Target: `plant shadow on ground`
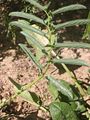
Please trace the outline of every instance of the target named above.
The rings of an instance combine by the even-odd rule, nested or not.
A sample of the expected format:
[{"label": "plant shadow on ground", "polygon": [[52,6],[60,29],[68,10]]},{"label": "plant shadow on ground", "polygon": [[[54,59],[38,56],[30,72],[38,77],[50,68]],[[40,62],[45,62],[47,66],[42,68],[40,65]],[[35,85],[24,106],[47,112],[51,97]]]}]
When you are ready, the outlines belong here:
[{"label": "plant shadow on ground", "polygon": [[37,112],[31,112],[33,113],[29,113],[31,114],[26,117],[24,117],[24,118],[17,115],[9,115],[8,117],[6,115],[6,117],[0,118],[0,120],[7,120],[7,118],[10,117],[8,118],[13,118],[13,117],[19,120],[46,120],[42,118],[37,116]]}]

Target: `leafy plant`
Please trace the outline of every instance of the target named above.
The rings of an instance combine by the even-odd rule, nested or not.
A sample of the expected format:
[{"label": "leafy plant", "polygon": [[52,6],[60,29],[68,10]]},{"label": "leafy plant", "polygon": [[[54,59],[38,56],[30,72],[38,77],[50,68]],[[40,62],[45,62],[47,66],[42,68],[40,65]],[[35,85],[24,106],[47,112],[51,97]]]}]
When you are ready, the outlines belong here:
[{"label": "leafy plant", "polygon": [[[64,12],[82,9],[86,9],[86,7],[82,5],[78,4],[75,4],[64,7],[54,11],[50,11],[49,8],[50,3],[44,6],[40,4],[35,0],[25,0],[31,4],[35,7],[41,10],[46,15],[45,19],[42,19],[33,14],[29,13],[21,12],[13,12],[8,15],[18,17],[18,20],[10,23],[11,26],[16,26],[20,28],[21,28],[21,33],[26,39],[28,44],[34,48],[35,50],[35,54],[33,54],[30,50],[30,48],[23,44],[18,44],[21,48],[30,59],[35,63],[39,70],[39,74],[37,79],[32,82],[27,84],[28,85],[20,85],[10,78],[9,78],[16,88],[15,90],[16,94],[9,99],[12,100],[19,95],[27,101],[28,101],[32,104],[45,111],[49,111],[51,116],[53,120],[78,120],[83,118],[90,119],[90,115],[88,109],[89,109],[88,105],[84,99],[84,97],[90,93],[90,89],[89,86],[87,92],[82,86],[76,77],[73,72],[68,69],[67,64],[71,64],[81,66],[90,66],[90,64],[88,64],[84,61],[76,59],[69,59],[71,58],[65,59],[61,59],[55,52],[56,49],[65,48],[65,47],[70,48],[79,48],[90,49],[90,44],[86,43],[78,42],[70,42],[58,43],[57,40],[57,31],[64,28],[69,27],[76,25],[81,25],[85,24],[90,23],[90,19],[83,19],[73,20],[63,23],[55,24],[53,18],[56,14],[59,14]],[[49,90],[50,90],[52,94],[54,99],[48,107],[42,106],[41,101],[37,95],[29,93],[28,90],[30,88],[39,81],[43,79],[46,78],[48,81]],[[63,80],[57,80],[48,74],[48,70],[50,65],[53,64],[57,64],[61,64],[70,77],[72,78],[74,85],[72,85],[68,83]],[[47,62],[42,65],[40,64],[40,60],[43,56],[47,58]],[[1,104],[0,105],[1,107],[8,103],[9,100],[8,100]]]}]

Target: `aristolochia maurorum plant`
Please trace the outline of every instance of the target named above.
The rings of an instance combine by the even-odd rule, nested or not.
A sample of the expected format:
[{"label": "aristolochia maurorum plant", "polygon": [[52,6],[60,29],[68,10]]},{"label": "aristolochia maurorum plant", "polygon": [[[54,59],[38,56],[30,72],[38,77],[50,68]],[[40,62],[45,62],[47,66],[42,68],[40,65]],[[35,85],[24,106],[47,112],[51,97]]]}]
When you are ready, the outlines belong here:
[{"label": "aristolochia maurorum plant", "polygon": [[[82,83],[76,77],[73,72],[68,69],[67,65],[69,64],[73,65],[86,66],[90,66],[90,65],[86,63],[86,62],[79,59],[61,59],[55,52],[56,49],[66,48],[74,48],[78,49],[79,48],[90,49],[90,44],[86,43],[78,42],[68,42],[58,43],[57,40],[57,33],[60,29],[64,29],[64,28],[76,25],[81,25],[85,24],[90,23],[90,19],[84,19],[72,20],[64,23],[60,23],[58,24],[54,23],[53,19],[55,15],[70,11],[81,9],[86,9],[86,7],[82,5],[78,4],[75,4],[64,7],[54,11],[48,10],[50,3],[46,4],[48,5],[43,6],[40,4],[35,0],[24,0],[27,2],[31,4],[35,7],[42,11],[43,11],[47,18],[43,19],[42,19],[33,14],[29,13],[21,12],[14,12],[10,13],[10,16],[13,16],[18,17],[18,20],[10,23],[11,26],[16,26],[20,28],[21,28],[21,34],[25,36],[27,43],[35,49],[35,53],[34,54],[31,52],[29,47],[28,47],[24,44],[18,44],[21,48],[31,60],[35,63],[38,68],[39,72],[38,78],[34,80],[26,85],[21,85],[14,81],[13,79],[9,78],[11,82],[15,85],[15,95],[10,98],[10,100],[3,101],[0,105],[1,107],[5,105],[11,100],[19,95],[20,96],[25,100],[38,107],[38,108],[49,112],[53,120],[80,120],[86,118],[87,120],[90,119],[89,106],[85,100],[84,101],[84,97],[90,95],[90,86],[86,89],[83,88]],[[51,103],[48,107],[42,105],[43,101],[42,103],[40,99],[35,93],[33,94],[28,92],[28,89],[32,87],[32,85],[37,84],[35,83],[45,78],[49,81],[48,82],[49,90],[51,91],[53,98],[52,102]],[[68,83],[63,80],[57,80],[50,75],[48,73],[48,69],[51,64],[61,64],[70,77],[72,78],[74,85],[72,85]],[[40,59],[45,56],[47,60],[44,64],[40,64]]]}]

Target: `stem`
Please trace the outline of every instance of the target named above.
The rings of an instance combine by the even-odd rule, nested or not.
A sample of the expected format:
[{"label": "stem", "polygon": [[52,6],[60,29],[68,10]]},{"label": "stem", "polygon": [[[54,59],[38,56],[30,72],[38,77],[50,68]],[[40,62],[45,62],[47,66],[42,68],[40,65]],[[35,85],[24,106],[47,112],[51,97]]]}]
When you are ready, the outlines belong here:
[{"label": "stem", "polygon": [[[61,65],[62,65],[65,70],[72,79],[76,85],[76,86],[78,89],[81,95],[84,96],[85,94],[84,90],[83,89],[79,83],[78,84],[77,79],[73,73],[73,72],[70,71],[66,65],[62,63]],[[50,16],[49,15],[46,10],[45,12],[48,18],[48,23],[47,27],[49,36],[48,38],[50,43],[51,43],[52,37],[51,38],[52,34],[52,29],[50,28],[51,26],[50,27],[51,22],[50,24],[51,21],[49,19]],[[51,50],[51,54],[58,59],[60,59],[53,50]]]},{"label": "stem", "polygon": [[72,79],[75,83],[76,85],[76,86],[80,92],[83,97],[85,94],[84,90],[83,89],[79,83],[78,83],[76,78],[74,74],[72,74],[74,73],[70,71],[65,64],[62,63],[63,68],[65,69],[68,74]]},{"label": "stem", "polygon": [[[76,86],[80,92],[83,97],[85,94],[84,90],[83,89],[77,81],[77,80],[74,74],[72,74],[74,73],[70,71],[67,66],[63,63],[61,63],[61,64],[65,70],[72,79],[76,85]],[[59,56],[58,57],[54,51],[53,51],[50,53],[58,59],[60,59]]]},{"label": "stem", "polygon": [[48,39],[51,44],[51,40],[52,32],[50,28],[51,28],[51,18],[49,17],[51,17],[47,11],[43,11],[45,12],[47,16],[47,21],[48,19],[47,23],[46,27],[47,25],[48,35]]}]

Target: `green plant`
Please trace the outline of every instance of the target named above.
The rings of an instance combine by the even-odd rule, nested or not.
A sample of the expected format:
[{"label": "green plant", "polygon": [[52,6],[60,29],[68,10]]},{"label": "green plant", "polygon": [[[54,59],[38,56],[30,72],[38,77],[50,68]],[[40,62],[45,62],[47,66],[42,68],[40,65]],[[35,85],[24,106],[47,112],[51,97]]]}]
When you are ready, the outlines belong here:
[{"label": "green plant", "polygon": [[[20,96],[27,101],[39,108],[45,111],[49,111],[51,116],[53,120],[74,120],[83,119],[85,115],[86,120],[90,119],[89,109],[88,105],[84,99],[85,96],[89,96],[87,95],[90,94],[90,87],[88,87],[88,90],[84,89],[81,82],[77,79],[74,73],[68,69],[67,65],[69,64],[83,66],[90,66],[90,64],[88,64],[84,61],[76,59],[61,59],[55,52],[56,49],[65,48],[65,47],[70,48],[79,48],[90,49],[90,44],[86,43],[70,42],[58,43],[57,40],[57,31],[64,28],[76,25],[81,25],[85,24],[90,23],[90,20],[86,19],[84,19],[72,20],[64,23],[56,24],[54,23],[53,18],[56,14],[61,14],[59,13],[75,10],[82,9],[86,9],[86,7],[82,5],[78,4],[71,5],[61,8],[57,10],[53,11],[48,10],[50,3],[44,7],[35,0],[26,0],[26,2],[28,2],[33,5],[37,8],[43,11],[46,16],[45,20],[42,19],[34,15],[34,14],[22,12],[14,12],[10,13],[10,16],[13,16],[21,18],[19,20],[11,22],[10,25],[15,26],[21,28],[21,34],[25,36],[27,43],[35,49],[35,54],[33,54],[27,46],[23,44],[19,44],[19,45],[28,57],[35,63],[39,70],[39,74],[37,79],[32,81],[32,82],[25,85],[21,85],[14,81],[13,79],[9,78],[11,82],[15,85],[15,95],[10,97],[10,99],[5,101],[0,104],[0,107],[2,107],[15,98],[19,95]],[[48,85],[53,97],[53,99],[51,103],[48,107],[42,105],[42,103],[39,97],[34,93],[29,93],[28,90],[30,88],[34,85],[41,80],[46,78],[48,81]],[[51,64],[61,64],[65,70],[72,79],[74,85],[72,85],[68,83],[63,80],[57,80],[48,74],[48,71]],[[46,63],[42,65],[40,64],[40,60],[44,55],[47,59]]]},{"label": "green plant", "polygon": [[[90,24],[88,24],[87,23],[86,28],[84,32],[83,39],[87,39],[89,42],[90,38]],[[90,19],[90,10],[88,14],[88,19]]]}]

